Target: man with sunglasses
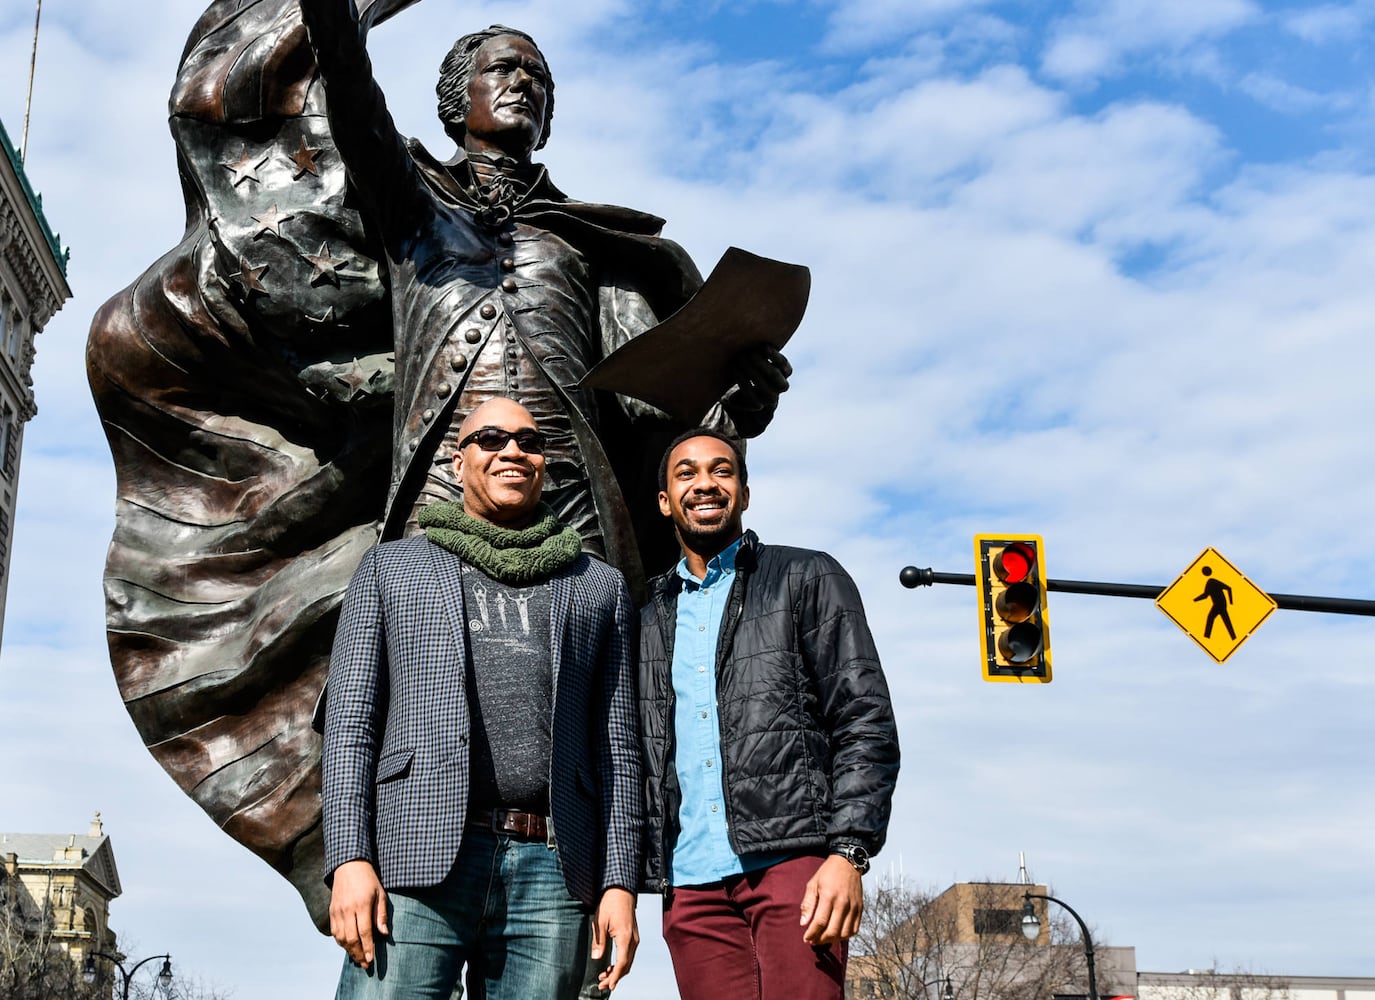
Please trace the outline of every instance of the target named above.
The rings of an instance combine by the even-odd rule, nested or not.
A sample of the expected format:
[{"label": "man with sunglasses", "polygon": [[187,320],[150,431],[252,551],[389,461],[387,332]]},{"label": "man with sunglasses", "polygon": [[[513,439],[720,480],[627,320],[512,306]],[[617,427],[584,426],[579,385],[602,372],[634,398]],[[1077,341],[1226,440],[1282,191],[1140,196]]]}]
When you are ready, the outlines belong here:
[{"label": "man with sunglasses", "polygon": [[471,991],[490,1000],[576,997],[590,957],[605,964],[598,985],[611,990],[630,967],[638,941],[633,894],[639,876],[642,809],[632,667],[633,610],[623,575],[582,551],[581,539],[540,500],[546,472],[545,437],[525,407],[500,397],[477,407],[462,423],[452,465],[464,499],[430,504],[419,512],[422,535],[378,545],[364,557],[346,593],[330,665],[324,741],[323,789],[326,878],[331,885],[330,930],[347,953],[337,995],[344,998],[447,997],[464,971]]},{"label": "man with sunglasses", "polygon": [[889,693],[855,584],[827,553],[762,543],[741,521],[750,501],[744,454],[734,440],[705,427],[682,434],[665,452],[659,470],[659,511],[673,523],[684,557],[675,569],[651,581],[651,601],[641,612],[639,695],[646,788],[646,879],[648,888],[664,894],[663,927],[683,1000],[839,1000],[843,996],[847,941],[859,928],[863,905],[861,876],[884,841],[900,757]]}]

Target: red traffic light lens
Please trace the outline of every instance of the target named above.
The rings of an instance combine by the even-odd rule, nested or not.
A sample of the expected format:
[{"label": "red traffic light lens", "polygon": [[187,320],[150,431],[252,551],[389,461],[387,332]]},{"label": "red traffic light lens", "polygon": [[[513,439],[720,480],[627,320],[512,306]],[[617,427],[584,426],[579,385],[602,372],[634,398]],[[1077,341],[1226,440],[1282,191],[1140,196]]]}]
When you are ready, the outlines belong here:
[{"label": "red traffic light lens", "polygon": [[1008,545],[992,559],[993,570],[1001,581],[1015,583],[1025,580],[1033,571],[1036,560],[1036,552],[1034,546],[1021,542],[1015,542]]}]

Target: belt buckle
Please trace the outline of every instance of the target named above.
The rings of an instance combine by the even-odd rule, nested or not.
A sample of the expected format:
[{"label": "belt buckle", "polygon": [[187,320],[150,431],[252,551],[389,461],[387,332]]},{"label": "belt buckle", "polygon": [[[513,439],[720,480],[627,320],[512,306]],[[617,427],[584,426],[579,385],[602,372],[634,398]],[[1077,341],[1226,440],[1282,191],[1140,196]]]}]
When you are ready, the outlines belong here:
[{"label": "belt buckle", "polygon": [[493,832],[500,834],[509,834],[516,833],[515,825],[512,819],[512,811],[495,807],[491,812],[490,825]]}]

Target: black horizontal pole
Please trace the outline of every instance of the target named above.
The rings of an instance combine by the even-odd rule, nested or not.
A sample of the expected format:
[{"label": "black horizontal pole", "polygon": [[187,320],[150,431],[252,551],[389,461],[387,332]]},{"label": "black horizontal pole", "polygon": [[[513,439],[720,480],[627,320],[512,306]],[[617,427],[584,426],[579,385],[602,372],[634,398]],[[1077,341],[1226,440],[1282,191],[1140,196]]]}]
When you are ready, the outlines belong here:
[{"label": "black horizontal pole", "polygon": [[[1367,616],[1375,616],[1375,601],[1283,594],[1268,594],[1280,609]],[[1046,591],[1104,596],[1125,597],[1154,600],[1167,588],[1158,586],[1101,582],[1047,579]],[[909,589],[936,584],[975,586],[974,574],[939,573],[927,568],[908,566],[899,573],[901,584]]]}]

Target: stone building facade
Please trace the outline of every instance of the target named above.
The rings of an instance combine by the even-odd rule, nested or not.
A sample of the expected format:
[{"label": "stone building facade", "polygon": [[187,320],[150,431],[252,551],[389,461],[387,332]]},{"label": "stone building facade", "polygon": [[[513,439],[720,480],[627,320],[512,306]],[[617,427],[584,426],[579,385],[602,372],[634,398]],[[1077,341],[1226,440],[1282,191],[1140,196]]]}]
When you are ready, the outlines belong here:
[{"label": "stone building facade", "polygon": [[78,971],[88,954],[99,950],[112,955],[118,951],[116,936],[109,926],[109,903],[123,892],[111,845],[97,812],[86,835],[0,833],[0,919],[7,937],[28,939],[30,945],[37,940],[44,951],[63,952]]},{"label": "stone building facade", "polygon": [[29,183],[19,155],[0,122],[0,638],[3,631],[24,425],[37,413],[31,371],[35,355],[35,338],[71,294],[66,277],[68,254],[44,218],[41,199]]}]

